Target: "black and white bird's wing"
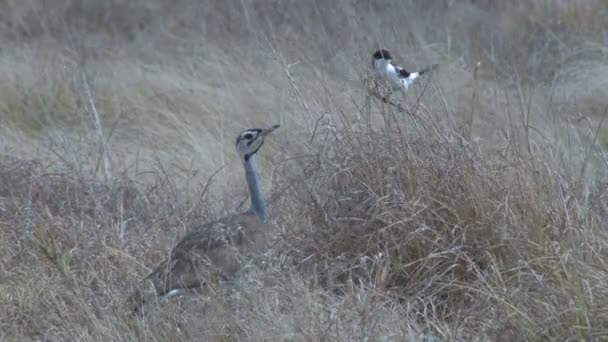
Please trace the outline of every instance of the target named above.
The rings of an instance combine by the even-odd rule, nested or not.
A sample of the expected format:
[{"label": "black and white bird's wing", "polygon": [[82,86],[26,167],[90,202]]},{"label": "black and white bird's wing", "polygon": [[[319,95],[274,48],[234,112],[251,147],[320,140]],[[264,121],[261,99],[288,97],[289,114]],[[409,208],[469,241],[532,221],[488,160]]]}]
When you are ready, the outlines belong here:
[{"label": "black and white bird's wing", "polygon": [[410,75],[410,73],[405,69],[398,66],[395,67],[395,68],[397,72],[399,77],[402,78],[408,78]]},{"label": "black and white bird's wing", "polygon": [[430,71],[434,70],[438,67],[438,63],[433,65],[422,69],[416,72],[409,72],[405,69],[399,66],[395,66],[395,70],[397,74],[398,82],[404,90],[408,90],[410,86],[411,86],[418,77]]}]

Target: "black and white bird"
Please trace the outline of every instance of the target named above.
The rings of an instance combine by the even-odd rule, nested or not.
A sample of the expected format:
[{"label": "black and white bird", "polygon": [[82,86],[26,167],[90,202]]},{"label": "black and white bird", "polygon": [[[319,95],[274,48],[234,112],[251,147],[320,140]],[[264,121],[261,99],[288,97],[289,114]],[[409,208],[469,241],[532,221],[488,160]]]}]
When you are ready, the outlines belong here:
[{"label": "black and white bird", "polygon": [[437,64],[431,66],[415,72],[409,72],[405,69],[392,63],[392,57],[389,51],[382,49],[373,53],[372,65],[377,76],[389,82],[391,86],[392,90],[402,89],[403,90],[408,90],[409,88],[418,77],[436,68]]}]

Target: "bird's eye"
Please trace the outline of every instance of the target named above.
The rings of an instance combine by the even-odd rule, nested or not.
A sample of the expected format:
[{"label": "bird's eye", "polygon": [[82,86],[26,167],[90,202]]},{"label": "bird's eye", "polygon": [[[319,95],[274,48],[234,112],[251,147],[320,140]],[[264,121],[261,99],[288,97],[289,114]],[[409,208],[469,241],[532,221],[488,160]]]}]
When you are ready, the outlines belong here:
[{"label": "bird's eye", "polygon": [[243,136],[243,138],[249,140],[253,138],[255,136],[251,133],[245,133]]}]

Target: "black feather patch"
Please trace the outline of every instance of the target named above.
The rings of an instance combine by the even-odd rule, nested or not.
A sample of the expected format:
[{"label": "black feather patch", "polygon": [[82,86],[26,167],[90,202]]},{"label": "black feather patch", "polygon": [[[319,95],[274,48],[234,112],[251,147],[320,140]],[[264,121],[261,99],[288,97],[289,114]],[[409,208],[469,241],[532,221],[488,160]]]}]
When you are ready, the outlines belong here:
[{"label": "black feather patch", "polygon": [[392,59],[390,52],[384,49],[380,49],[382,50],[378,50],[373,54],[373,58],[376,59],[384,59],[388,60]]},{"label": "black feather patch", "polygon": [[400,77],[405,78],[409,77],[410,75],[410,73],[404,69],[400,68],[399,67],[398,72]]}]

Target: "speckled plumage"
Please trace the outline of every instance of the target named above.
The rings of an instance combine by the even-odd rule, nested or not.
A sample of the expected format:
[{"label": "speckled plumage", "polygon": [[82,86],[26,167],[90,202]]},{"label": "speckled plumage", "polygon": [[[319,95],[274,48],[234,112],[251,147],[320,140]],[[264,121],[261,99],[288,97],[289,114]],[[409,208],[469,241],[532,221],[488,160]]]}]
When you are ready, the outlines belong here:
[{"label": "speckled plumage", "polygon": [[242,132],[237,140],[237,149],[244,163],[252,202],[250,209],[243,213],[233,215],[196,227],[186,234],[174,248],[168,258],[159,265],[143,280],[143,284],[129,297],[128,302],[133,311],[138,311],[142,305],[156,298],[169,297],[174,293],[184,290],[202,287],[209,283],[214,283],[218,280],[229,280],[240,270],[243,261],[248,260],[252,253],[264,252],[268,246],[269,228],[266,223],[263,197],[259,188],[252,158],[262,145],[264,137],[279,126],[276,125],[266,129],[251,129]]}]

